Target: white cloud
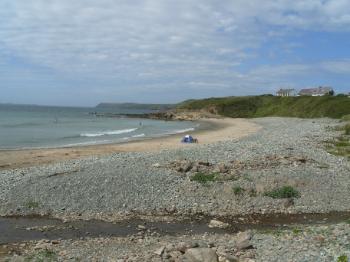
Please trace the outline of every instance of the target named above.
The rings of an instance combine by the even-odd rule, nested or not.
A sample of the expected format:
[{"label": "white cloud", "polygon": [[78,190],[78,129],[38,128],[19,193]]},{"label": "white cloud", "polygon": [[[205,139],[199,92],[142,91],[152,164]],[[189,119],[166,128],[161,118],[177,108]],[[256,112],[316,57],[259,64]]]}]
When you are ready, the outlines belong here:
[{"label": "white cloud", "polygon": [[[167,85],[173,88],[203,86],[230,90],[233,84],[244,91],[253,92],[254,85],[271,83],[276,84],[282,83],[292,75],[299,76],[314,69],[307,65],[288,65],[276,67],[262,67],[256,68],[245,74],[237,72],[237,66],[256,55],[251,50],[258,48],[267,38],[280,38],[295,30],[350,31],[350,1],[346,0],[224,0],[220,1],[210,0],[197,1],[193,0],[180,0],[176,1],[164,0],[96,0],[37,0],[33,1],[11,0],[1,0],[0,5],[0,58],[2,53],[10,54],[35,65],[46,68],[70,77],[97,79],[101,81],[108,79],[123,82],[130,89],[142,86],[152,89],[156,86],[163,89]],[[346,66],[348,61],[336,62],[332,61],[316,68],[330,72],[348,73]],[[301,43],[293,43],[297,46]]]}]

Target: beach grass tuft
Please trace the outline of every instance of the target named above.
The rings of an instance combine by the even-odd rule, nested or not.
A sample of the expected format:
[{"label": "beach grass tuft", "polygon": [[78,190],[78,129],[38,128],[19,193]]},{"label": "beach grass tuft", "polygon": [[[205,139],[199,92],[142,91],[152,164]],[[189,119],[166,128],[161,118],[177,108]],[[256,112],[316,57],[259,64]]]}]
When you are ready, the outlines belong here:
[{"label": "beach grass tuft", "polygon": [[282,198],[296,198],[300,197],[300,195],[299,191],[298,191],[291,186],[283,186],[283,187],[275,189],[271,191],[265,192],[264,195],[275,199]]},{"label": "beach grass tuft", "polygon": [[202,184],[206,184],[206,183],[215,181],[218,174],[216,173],[210,173],[196,172],[190,179],[191,181],[195,181],[200,183]]},{"label": "beach grass tuft", "polygon": [[38,208],[39,207],[39,203],[35,201],[31,201],[33,200],[26,202],[25,205],[26,207],[31,209]]},{"label": "beach grass tuft", "polygon": [[347,256],[346,255],[342,255],[338,257],[337,262],[348,262],[349,261]]},{"label": "beach grass tuft", "polygon": [[242,195],[245,191],[245,189],[239,186],[234,186],[233,189],[234,194],[237,195]]},{"label": "beach grass tuft", "polygon": [[57,255],[54,251],[46,249],[45,249],[37,252],[26,257],[24,261],[43,262],[57,261]]}]

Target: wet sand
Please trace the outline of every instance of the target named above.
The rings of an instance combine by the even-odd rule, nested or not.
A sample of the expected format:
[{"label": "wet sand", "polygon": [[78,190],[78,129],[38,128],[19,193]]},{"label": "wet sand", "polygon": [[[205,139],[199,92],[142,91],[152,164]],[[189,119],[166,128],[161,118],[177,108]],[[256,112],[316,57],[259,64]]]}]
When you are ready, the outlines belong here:
[{"label": "wet sand", "polygon": [[151,152],[169,149],[173,149],[183,147],[190,147],[222,141],[242,138],[253,133],[260,129],[260,126],[246,119],[237,119],[224,118],[220,119],[207,119],[199,121],[204,128],[190,133],[199,140],[199,144],[184,144],[180,142],[181,138],[184,134],[171,135],[167,137],[155,138],[129,142],[127,143],[109,144],[77,147],[42,149],[10,150],[4,150],[0,151],[0,170],[34,166],[43,164],[47,164],[61,161],[80,158],[97,155],[103,155],[120,152]]}]

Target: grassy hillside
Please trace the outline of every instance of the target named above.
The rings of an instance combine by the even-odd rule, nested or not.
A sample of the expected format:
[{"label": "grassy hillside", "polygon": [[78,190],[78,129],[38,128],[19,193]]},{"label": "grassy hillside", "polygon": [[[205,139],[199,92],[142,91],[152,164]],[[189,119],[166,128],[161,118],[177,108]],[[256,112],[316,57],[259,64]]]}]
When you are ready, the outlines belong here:
[{"label": "grassy hillside", "polygon": [[316,97],[303,96],[299,97],[278,97],[265,95],[267,96],[228,97],[222,98],[212,98],[197,100],[188,100],[178,105],[179,109],[197,110],[204,109],[217,112],[218,114],[229,117],[254,117],[277,116],[311,118],[323,117],[340,118],[350,114],[350,98],[346,97],[334,97],[330,96]]},{"label": "grassy hillside", "polygon": [[99,109],[111,109],[118,110],[122,109],[127,110],[127,109],[136,110],[166,110],[174,108],[176,106],[173,104],[150,104],[132,103],[100,103],[94,108]]}]

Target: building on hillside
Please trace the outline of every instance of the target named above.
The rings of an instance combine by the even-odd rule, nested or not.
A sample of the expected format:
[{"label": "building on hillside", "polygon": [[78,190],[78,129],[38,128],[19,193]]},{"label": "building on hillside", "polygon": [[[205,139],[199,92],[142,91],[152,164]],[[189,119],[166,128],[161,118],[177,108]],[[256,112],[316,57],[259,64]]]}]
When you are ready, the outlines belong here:
[{"label": "building on hillside", "polygon": [[321,86],[317,88],[311,88],[299,90],[301,91],[297,94],[300,96],[320,96],[329,95],[333,95],[334,93],[333,89],[330,87],[323,87]]},{"label": "building on hillside", "polygon": [[281,89],[277,91],[276,94],[278,96],[288,97],[291,96],[296,96],[296,94],[297,94],[295,89]]}]

